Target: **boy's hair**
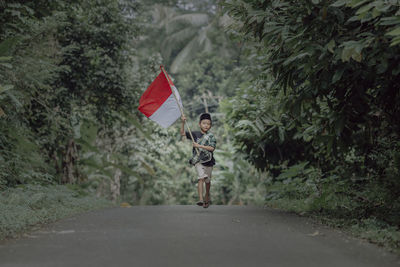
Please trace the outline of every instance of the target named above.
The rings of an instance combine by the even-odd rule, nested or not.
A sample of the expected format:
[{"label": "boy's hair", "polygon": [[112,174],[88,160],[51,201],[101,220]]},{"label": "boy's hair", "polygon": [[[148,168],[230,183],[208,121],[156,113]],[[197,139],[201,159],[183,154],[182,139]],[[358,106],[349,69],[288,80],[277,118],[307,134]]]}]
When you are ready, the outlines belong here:
[{"label": "boy's hair", "polygon": [[201,122],[201,121],[206,119],[212,121],[211,119],[211,115],[208,113],[204,113],[200,115],[200,119],[199,122]]}]

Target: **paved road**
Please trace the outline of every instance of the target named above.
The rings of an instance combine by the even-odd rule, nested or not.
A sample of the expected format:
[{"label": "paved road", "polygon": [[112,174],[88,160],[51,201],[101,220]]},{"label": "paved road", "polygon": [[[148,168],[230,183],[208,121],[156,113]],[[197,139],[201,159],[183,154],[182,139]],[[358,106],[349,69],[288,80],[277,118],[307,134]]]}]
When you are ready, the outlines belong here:
[{"label": "paved road", "polygon": [[31,267],[62,266],[188,266],[301,266],[338,266],[342,267],[371,266],[400,266],[400,257],[387,253],[373,245],[351,238],[322,226],[315,225],[308,219],[274,210],[251,207],[229,206],[212,206],[208,209],[195,206],[137,206],[129,208],[113,208],[83,214],[48,225],[18,240],[11,240],[0,243],[0,266],[27,266]]}]

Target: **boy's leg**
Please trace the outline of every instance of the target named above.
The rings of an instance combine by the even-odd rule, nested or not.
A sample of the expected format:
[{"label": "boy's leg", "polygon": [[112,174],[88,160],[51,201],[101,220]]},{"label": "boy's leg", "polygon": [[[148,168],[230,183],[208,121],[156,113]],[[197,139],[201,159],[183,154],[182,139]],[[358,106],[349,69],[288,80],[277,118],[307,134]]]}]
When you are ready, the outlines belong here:
[{"label": "boy's leg", "polygon": [[210,204],[210,190],[211,182],[209,181],[205,181],[206,187],[205,201],[203,207],[204,208],[208,208]]},{"label": "boy's leg", "polygon": [[210,198],[210,190],[211,182],[209,181],[210,182],[205,182],[206,188],[205,201],[208,202],[209,202]]},{"label": "boy's leg", "polygon": [[203,201],[203,187],[204,179],[198,179],[198,187],[199,201]]},{"label": "boy's leg", "polygon": [[206,202],[210,202],[210,189],[211,185],[212,169],[214,168],[210,167],[206,167],[205,172],[206,170],[207,178],[205,179],[206,187],[206,195],[205,200]]},{"label": "boy's leg", "polygon": [[[198,162],[195,166],[197,172],[198,180],[198,188],[199,202],[196,204],[202,206],[203,204],[203,186],[205,179],[206,177],[207,179],[207,174],[205,173],[205,169],[203,165],[199,163]],[[200,203],[201,201],[201,204]]]}]

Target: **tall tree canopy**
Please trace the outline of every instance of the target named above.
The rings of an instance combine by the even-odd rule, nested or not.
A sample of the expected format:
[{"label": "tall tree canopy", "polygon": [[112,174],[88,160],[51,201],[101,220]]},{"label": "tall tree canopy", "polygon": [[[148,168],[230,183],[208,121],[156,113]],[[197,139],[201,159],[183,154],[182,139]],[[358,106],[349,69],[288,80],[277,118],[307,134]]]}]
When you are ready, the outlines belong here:
[{"label": "tall tree canopy", "polygon": [[[231,34],[247,42],[255,64],[250,68],[255,75],[252,84],[243,86],[235,98],[224,104],[238,145],[248,154],[248,158],[258,167],[272,172],[276,182],[283,186],[281,192],[291,192],[298,197],[306,196],[314,207],[328,207],[336,212],[345,213],[343,209],[361,217],[373,215],[395,224],[400,220],[397,214],[400,206],[399,181],[396,177],[400,171],[399,151],[400,145],[400,79],[399,6],[397,2],[383,1],[255,1],[234,0],[223,3],[228,13],[237,21],[231,25]],[[341,198],[348,198],[353,201],[351,207],[344,205]]]}]

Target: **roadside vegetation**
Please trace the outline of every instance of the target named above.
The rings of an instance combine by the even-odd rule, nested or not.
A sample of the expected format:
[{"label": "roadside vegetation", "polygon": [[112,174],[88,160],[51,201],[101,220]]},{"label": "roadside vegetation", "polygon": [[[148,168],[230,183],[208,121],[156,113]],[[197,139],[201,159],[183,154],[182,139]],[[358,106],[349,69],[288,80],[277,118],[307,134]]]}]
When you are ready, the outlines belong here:
[{"label": "roadside vegetation", "polygon": [[257,168],[268,172],[266,202],[277,207],[316,215],[337,225],[348,226],[360,235],[381,244],[389,244],[392,248],[399,249],[400,203],[400,75],[399,53],[400,49],[400,5],[396,2],[374,1],[295,1],[250,1],[233,0],[222,3],[234,20],[230,27],[231,35],[247,44],[249,56],[255,60],[248,67],[252,79],[250,84],[242,85],[234,97],[224,103],[223,109],[235,137],[235,142],[246,154],[247,159]]},{"label": "roadside vegetation", "polygon": [[23,233],[44,224],[53,222],[65,217],[92,210],[109,207],[114,205],[111,201],[91,195],[81,188],[73,185],[53,185],[49,186],[31,185],[22,185],[17,187],[5,190],[0,193],[0,208],[1,212],[0,221],[0,240],[7,238],[18,237]]},{"label": "roadside vegetation", "polygon": [[[127,0],[69,1],[59,0],[11,1],[0,1],[0,211],[9,214],[0,220],[1,236],[13,235],[30,225],[52,221],[72,213],[124,202],[135,205],[192,204],[195,200],[194,171],[187,162],[191,151],[190,142],[179,139],[179,126],[162,129],[136,111],[140,96],[159,72],[159,65],[165,65],[182,97],[185,111],[192,129],[196,129],[199,113],[210,112],[213,118],[212,132],[217,136],[216,164],[211,192],[213,204],[240,205],[266,205],[315,217],[324,222],[395,250],[400,248],[400,83],[400,6],[394,1],[318,1],[170,0],[134,1]],[[17,220],[11,227],[10,220]]]}]

